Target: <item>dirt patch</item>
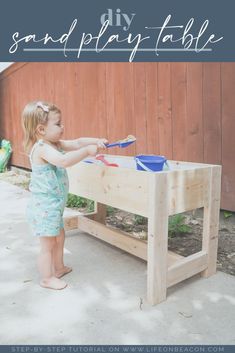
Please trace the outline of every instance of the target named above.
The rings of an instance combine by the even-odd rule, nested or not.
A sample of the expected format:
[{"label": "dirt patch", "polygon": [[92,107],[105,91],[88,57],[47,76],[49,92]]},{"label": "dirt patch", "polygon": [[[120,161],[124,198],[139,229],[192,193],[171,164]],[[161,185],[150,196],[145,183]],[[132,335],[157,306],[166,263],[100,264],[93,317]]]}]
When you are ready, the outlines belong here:
[{"label": "dirt patch", "polygon": [[[169,237],[169,249],[183,256],[187,256],[201,250],[202,246],[202,237],[203,213],[201,209],[195,211],[183,213],[184,221],[190,228],[190,233],[177,233],[173,236]],[[226,218],[223,211],[221,211],[220,216],[219,235],[218,250],[217,269],[229,274],[235,275],[235,214],[233,213],[230,217]],[[119,210],[113,209],[109,212],[106,218],[106,223],[111,226],[122,230],[144,241],[147,241],[147,219]],[[29,174],[27,173],[19,174],[13,171],[0,174],[0,179],[21,187],[28,190],[29,182]]]}]

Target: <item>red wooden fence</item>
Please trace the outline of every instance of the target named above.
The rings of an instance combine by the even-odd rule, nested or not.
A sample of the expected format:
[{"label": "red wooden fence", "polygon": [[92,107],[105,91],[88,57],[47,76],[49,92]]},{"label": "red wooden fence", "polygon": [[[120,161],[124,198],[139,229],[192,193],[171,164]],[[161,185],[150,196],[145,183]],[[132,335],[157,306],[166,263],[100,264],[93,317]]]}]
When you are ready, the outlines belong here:
[{"label": "red wooden fence", "polygon": [[65,127],[65,138],[75,138],[81,136],[91,136],[108,137],[109,141],[114,141],[130,134],[137,136],[137,143],[124,150],[112,149],[112,153],[119,153],[133,155],[140,153],[152,153],[165,155],[169,159],[203,162],[223,165],[222,191],[222,208],[235,211],[235,116],[235,63],[171,63],[16,63],[0,74],[0,136],[12,140],[14,151],[11,164],[23,167],[29,167],[28,160],[23,151],[22,144],[22,132],[20,119],[21,111],[26,103],[33,100],[47,100],[55,103],[61,108]]}]

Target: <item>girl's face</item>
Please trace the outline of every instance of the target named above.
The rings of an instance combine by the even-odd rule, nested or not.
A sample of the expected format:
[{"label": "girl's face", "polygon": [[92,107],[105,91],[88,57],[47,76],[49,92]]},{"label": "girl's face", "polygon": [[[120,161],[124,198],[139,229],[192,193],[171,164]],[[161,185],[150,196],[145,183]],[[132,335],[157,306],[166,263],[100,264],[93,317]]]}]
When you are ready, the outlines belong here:
[{"label": "girl's face", "polygon": [[48,121],[47,125],[45,126],[44,127],[44,139],[48,140],[49,142],[54,143],[58,142],[60,140],[64,130],[64,128],[61,122],[61,114],[52,112],[49,112]]}]

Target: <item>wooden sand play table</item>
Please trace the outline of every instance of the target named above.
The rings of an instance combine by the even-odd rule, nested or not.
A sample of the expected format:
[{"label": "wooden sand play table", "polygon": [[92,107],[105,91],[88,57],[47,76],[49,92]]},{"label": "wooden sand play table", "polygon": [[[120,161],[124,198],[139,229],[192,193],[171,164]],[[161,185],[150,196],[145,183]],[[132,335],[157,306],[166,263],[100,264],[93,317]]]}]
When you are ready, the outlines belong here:
[{"label": "wooden sand play table", "polygon": [[[95,215],[72,217],[65,219],[65,230],[77,228],[136,256],[147,261],[147,299],[153,305],[165,300],[167,288],[188,278],[198,273],[205,277],[213,275],[216,271],[220,201],[221,167],[216,165],[170,161],[171,170],[156,173],[143,171],[138,171],[134,169],[109,167],[82,162],[68,169],[70,185],[70,193],[78,195],[95,201]],[[184,257],[172,252],[168,251],[168,216],[204,207],[203,219],[202,250],[190,256]],[[124,232],[105,226],[106,204],[113,207],[148,218],[148,241],[142,241]],[[133,161],[132,157],[117,157],[127,160]]]}]

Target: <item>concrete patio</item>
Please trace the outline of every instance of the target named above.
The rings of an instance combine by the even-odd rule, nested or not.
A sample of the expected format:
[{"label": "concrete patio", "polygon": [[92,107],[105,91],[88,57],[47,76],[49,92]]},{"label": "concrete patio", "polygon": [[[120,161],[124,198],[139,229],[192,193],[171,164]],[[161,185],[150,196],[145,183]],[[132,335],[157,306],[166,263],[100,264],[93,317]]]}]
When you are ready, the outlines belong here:
[{"label": "concrete patio", "polygon": [[39,248],[37,239],[32,236],[25,219],[25,208],[30,193],[1,180],[0,185],[0,256],[1,260],[0,283],[0,315],[1,319],[0,344],[20,345],[59,344],[79,345],[84,344],[219,344],[235,344],[235,281],[233,276],[220,272],[208,279],[196,276],[170,288],[165,302],[153,307],[146,302],[146,263],[122,251],[79,231],[71,231],[67,233],[65,249],[65,262],[73,267],[73,272],[65,277],[68,287],[60,292],[41,288],[38,284],[36,261]]}]

